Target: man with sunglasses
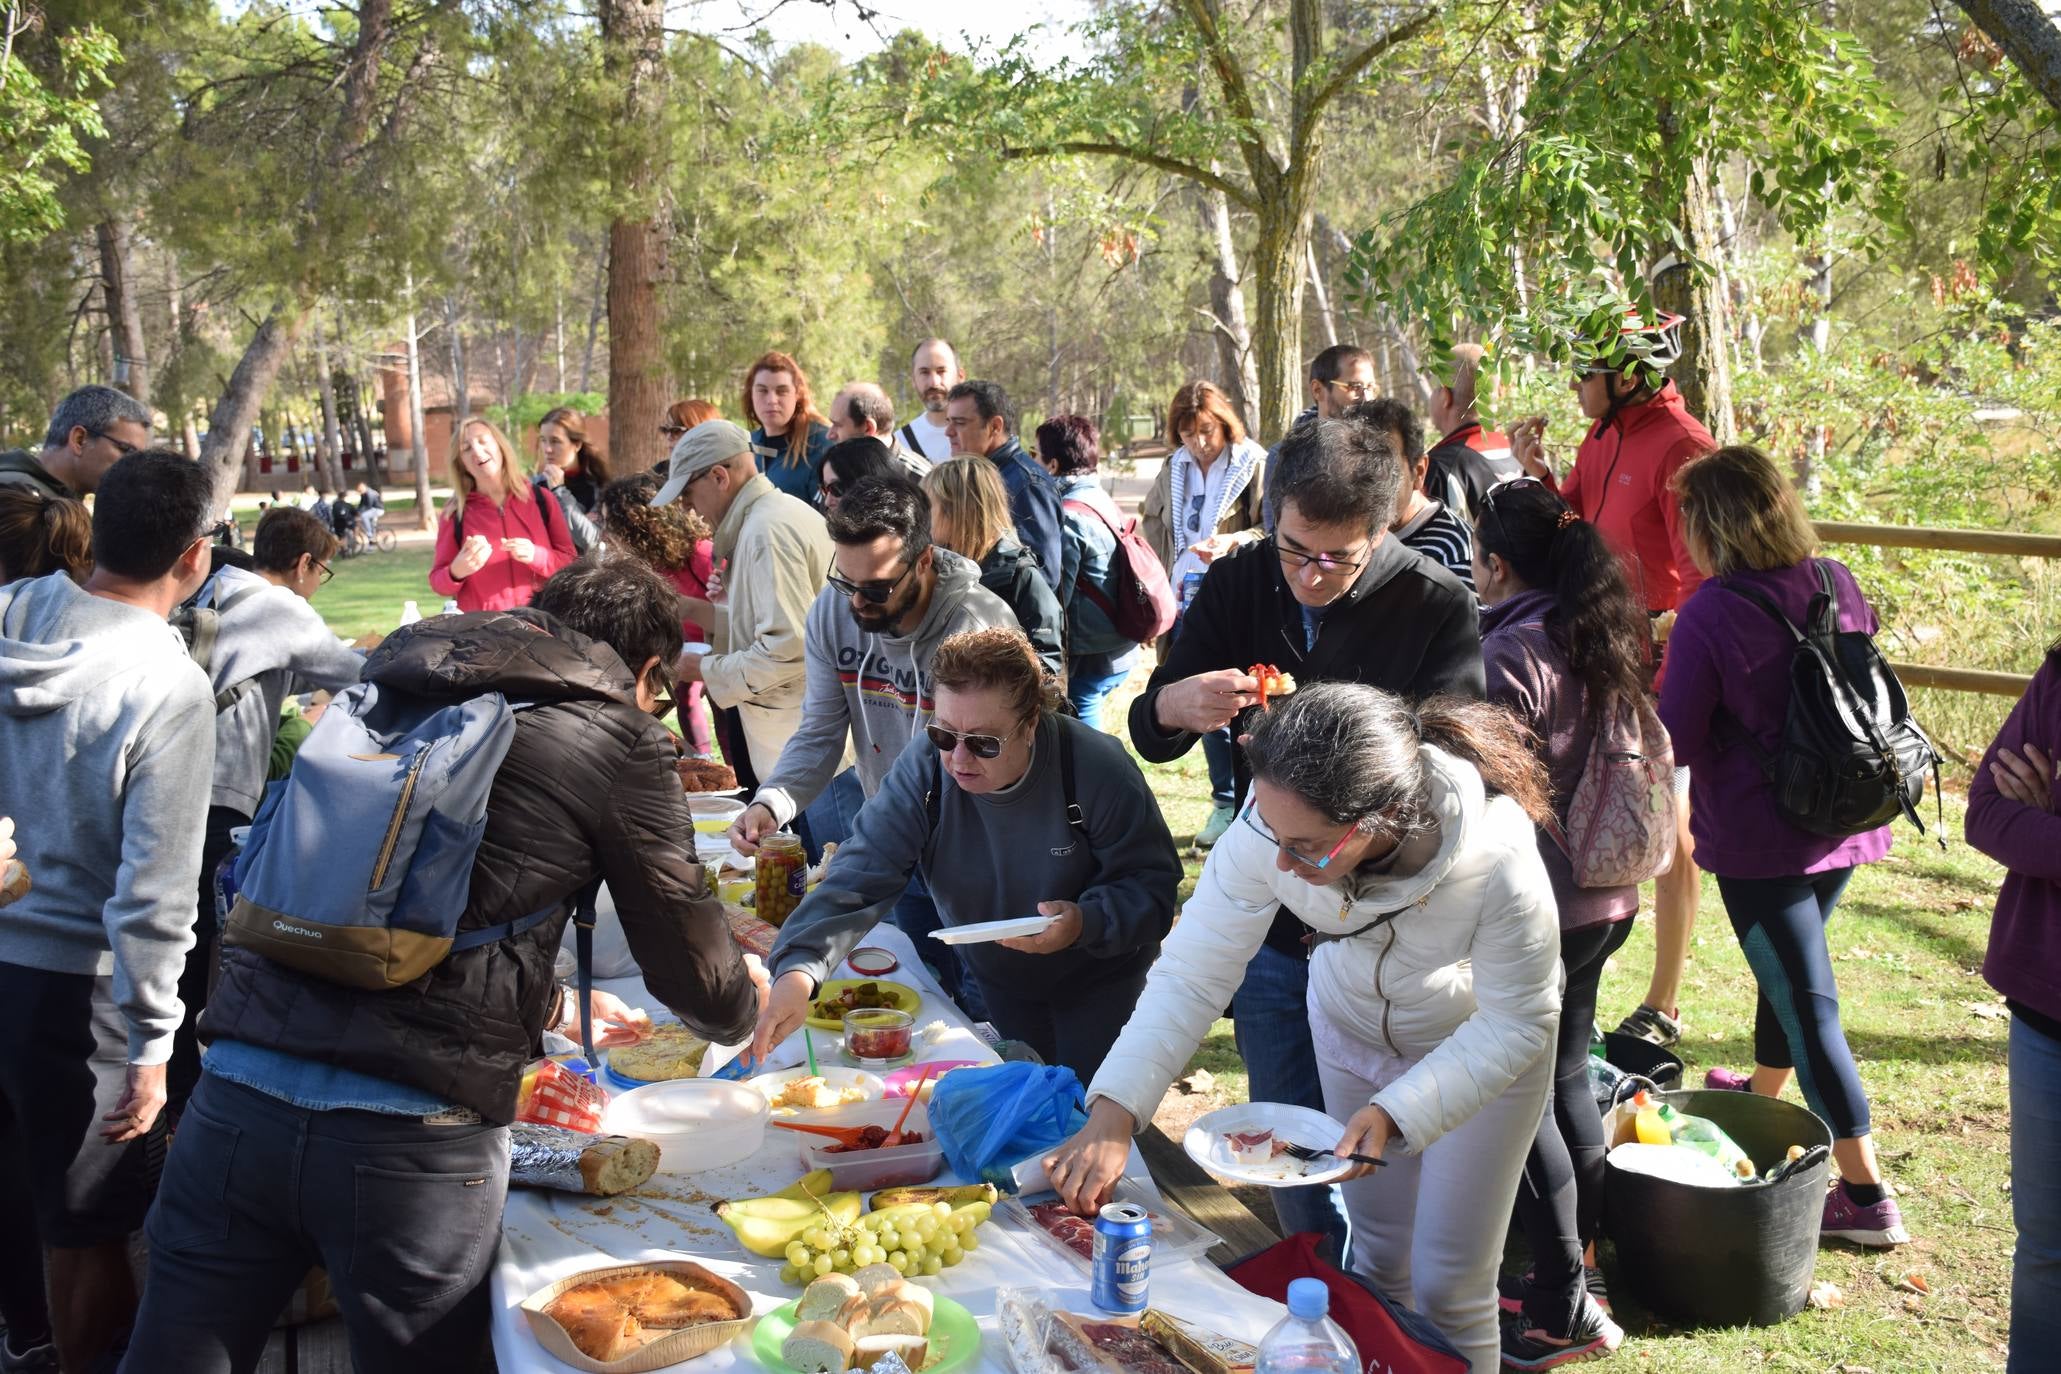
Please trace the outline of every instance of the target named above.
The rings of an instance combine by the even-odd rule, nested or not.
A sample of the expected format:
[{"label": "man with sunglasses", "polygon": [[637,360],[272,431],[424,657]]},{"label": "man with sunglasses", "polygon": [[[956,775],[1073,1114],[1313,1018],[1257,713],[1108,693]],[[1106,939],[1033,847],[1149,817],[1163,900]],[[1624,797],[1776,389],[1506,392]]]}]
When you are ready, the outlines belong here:
[{"label": "man with sunglasses", "polygon": [[[1365,348],[1350,344],[1337,344],[1324,349],[1311,361],[1308,386],[1309,406],[1297,417],[1296,424],[1312,418],[1340,419],[1348,406],[1372,398],[1376,393],[1372,354]],[[1273,493],[1282,443],[1277,442],[1268,454],[1263,476],[1262,522],[1270,533],[1277,524],[1279,506]]]},{"label": "man with sunglasses", "polygon": [[[1300,421],[1282,442],[1271,497],[1279,502],[1277,527],[1268,538],[1216,561],[1186,615],[1183,632],[1130,710],[1130,735],[1138,754],[1150,762],[1169,762],[1187,753],[1206,731],[1229,725],[1234,739],[1248,727],[1260,685],[1246,670],[1257,664],[1274,664],[1305,686],[1322,681],[1361,682],[1414,699],[1443,692],[1479,699],[1486,690],[1474,596],[1450,571],[1408,549],[1389,530],[1406,479],[1388,433],[1362,420],[1314,417]],[[1302,922],[1284,910],[1247,970],[1232,1008],[1238,1048],[1249,1069],[1251,1098],[1321,1108],[1321,1092],[1304,1009],[1309,955]],[[1275,1200],[1284,1234],[1316,1232],[1343,1246],[1344,1215],[1327,1189],[1277,1189]],[[1236,802],[1242,808],[1251,782],[1243,747],[1234,749]]]},{"label": "man with sunglasses", "polygon": [[24,449],[0,453],[0,482],[35,486],[51,496],[80,499],[96,491],[103,475],[119,460],[151,445],[152,412],[147,406],[115,388],[90,384],[67,395],[54,411],[41,451],[33,456]]},{"label": "man with sunglasses", "polygon": [[[92,519],[96,564],[83,587],[61,573],[15,582],[0,590],[0,812],[15,818],[19,855],[35,884],[0,921],[0,1155],[0,1274],[0,1312],[16,1354],[50,1342],[65,1369],[86,1369],[110,1347],[135,1314],[127,1247],[153,1197],[164,1144],[165,1075],[181,1013],[177,985],[193,935],[198,872],[214,748],[212,692],[167,618],[208,576],[215,506],[209,471],[174,452],[150,449],[115,462],[98,482]],[[47,1250],[49,1310],[25,1296],[39,1289],[39,1242]]]}]

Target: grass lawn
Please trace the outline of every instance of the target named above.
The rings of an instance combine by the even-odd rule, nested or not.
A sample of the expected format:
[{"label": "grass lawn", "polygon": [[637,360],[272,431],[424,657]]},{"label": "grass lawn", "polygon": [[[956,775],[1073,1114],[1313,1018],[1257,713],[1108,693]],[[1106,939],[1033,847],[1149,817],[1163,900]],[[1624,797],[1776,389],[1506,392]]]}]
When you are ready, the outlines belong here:
[{"label": "grass lawn", "polygon": [[368,632],[387,633],[398,626],[405,601],[413,599],[424,614],[436,614],[444,599],[429,589],[428,577],[433,551],[427,543],[405,543],[392,553],[374,552],[335,563],[335,577],[316,593],[311,602],[338,635],[354,639]]}]

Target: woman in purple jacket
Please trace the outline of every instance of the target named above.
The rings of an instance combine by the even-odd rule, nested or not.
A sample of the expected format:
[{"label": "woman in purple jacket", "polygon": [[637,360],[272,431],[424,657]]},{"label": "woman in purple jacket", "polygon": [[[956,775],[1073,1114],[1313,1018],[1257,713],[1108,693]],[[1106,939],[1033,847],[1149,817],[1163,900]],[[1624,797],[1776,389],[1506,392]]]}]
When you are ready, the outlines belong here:
[{"label": "woman in purple jacket", "polygon": [[2009,1047],[2013,1211],[2018,1234],[2014,1259],[2009,1374],[2045,1369],[2061,1345],[2061,956],[2061,818],[2056,815],[2057,756],[2061,756],[2061,641],[2057,641],[1987,753],[1971,787],[1965,829],[1968,842],[2008,869],[1997,903],[1983,973],[2013,1011]]},{"label": "woman in purple jacket", "polygon": [[[1644,695],[1650,670],[1648,617],[1631,593],[1621,563],[1593,524],[1580,519],[1559,496],[1532,478],[1499,483],[1484,495],[1474,536],[1474,581],[1483,602],[1482,639],[1488,699],[1509,709],[1533,731],[1561,818],[1589,759],[1602,707]],[[1599,1304],[1601,1275],[1584,1271],[1584,1253],[1599,1231],[1606,1146],[1602,1120],[1589,1086],[1587,1064],[1600,978],[1606,961],[1625,942],[1638,907],[1637,887],[1585,888],[1575,885],[1570,858],[1543,830],[1537,842],[1557,900],[1565,978],[1551,1105],[1539,1126],[1514,1207],[1534,1260],[1531,1274],[1504,1282],[1503,1366],[1539,1370],[1619,1345],[1623,1334]]]},{"label": "woman in purple jacket", "polygon": [[1707,580],[1681,608],[1669,638],[1659,711],[1672,739],[1677,765],[1691,768],[1692,828],[1697,866],[1716,876],[1730,921],[1759,987],[1752,1079],[1714,1068],[1705,1085],[1777,1095],[1794,1071],[1806,1102],[1831,1128],[1841,1183],[1827,1195],[1820,1235],[1875,1248],[1909,1242],[1897,1204],[1884,1185],[1870,1132],[1869,1103],[1844,1035],[1825,928],[1855,866],[1882,858],[1891,846],[1887,825],[1846,839],[1815,835],[1792,826],[1776,811],[1771,788],[1742,730],[1770,754],[1778,750],[1790,698],[1791,634],[1757,603],[1728,589],[1728,584],[1756,589],[1800,625],[1819,586],[1814,561],[1829,569],[1838,600],[1838,630],[1875,633],[1877,620],[1848,569],[1834,560],[1814,560],[1817,538],[1795,490],[1769,457],[1748,445],[1720,449],[1681,468],[1675,482],[1685,543]]}]

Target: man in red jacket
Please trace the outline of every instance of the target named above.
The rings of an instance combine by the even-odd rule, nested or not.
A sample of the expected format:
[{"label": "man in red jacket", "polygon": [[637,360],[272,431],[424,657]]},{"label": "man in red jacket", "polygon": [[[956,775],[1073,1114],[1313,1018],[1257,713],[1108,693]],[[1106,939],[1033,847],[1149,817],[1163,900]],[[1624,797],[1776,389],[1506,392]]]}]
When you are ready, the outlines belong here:
[{"label": "man in red jacket", "polygon": [[[1595,525],[1624,562],[1635,595],[1642,597],[1663,641],[1673,613],[1703,580],[1684,544],[1673,480],[1684,463],[1717,447],[1711,434],[1688,410],[1665,370],[1680,357],[1682,317],[1664,312],[1650,325],[1634,309],[1625,313],[1614,347],[1596,349],[1571,381],[1584,415],[1593,422],[1566,477],[1556,474],[1543,449],[1544,416],[1535,416],[1512,427],[1512,453],[1527,473],[1558,491],[1578,515]],[[1678,993],[1697,909],[1700,881],[1688,828],[1687,772],[1678,773],[1678,858],[1656,884],[1656,958],[1646,998],[1618,1029],[1665,1046],[1680,1040]]]}]

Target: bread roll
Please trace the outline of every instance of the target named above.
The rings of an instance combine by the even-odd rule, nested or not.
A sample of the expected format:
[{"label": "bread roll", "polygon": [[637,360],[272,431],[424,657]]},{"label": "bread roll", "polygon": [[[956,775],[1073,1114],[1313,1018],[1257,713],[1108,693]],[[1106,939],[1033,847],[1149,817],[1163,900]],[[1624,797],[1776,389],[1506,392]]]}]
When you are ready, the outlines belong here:
[{"label": "bread roll", "polygon": [[902,1273],[885,1262],[862,1267],[852,1275],[861,1290],[870,1297],[875,1295],[889,1285],[904,1282]]},{"label": "bread roll", "polygon": [[798,1323],[819,1320],[836,1320],[840,1312],[851,1299],[863,1296],[861,1289],[850,1275],[832,1274],[815,1280],[806,1287],[797,1303],[795,1315]]},{"label": "bread roll", "polygon": [[802,1374],[841,1374],[853,1367],[856,1347],[852,1335],[834,1322],[818,1320],[799,1323],[782,1343],[781,1356],[784,1361]]},{"label": "bread roll", "polygon": [[930,1312],[926,1307],[910,1299],[890,1294],[883,1294],[871,1300],[864,1316],[851,1328],[854,1335],[860,1337],[883,1335],[926,1335],[930,1326]]},{"label": "bread roll", "polygon": [[921,1371],[929,1353],[927,1336],[878,1335],[863,1338],[856,1342],[856,1366],[862,1368],[869,1368],[889,1353],[898,1355],[912,1372]]}]

